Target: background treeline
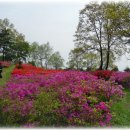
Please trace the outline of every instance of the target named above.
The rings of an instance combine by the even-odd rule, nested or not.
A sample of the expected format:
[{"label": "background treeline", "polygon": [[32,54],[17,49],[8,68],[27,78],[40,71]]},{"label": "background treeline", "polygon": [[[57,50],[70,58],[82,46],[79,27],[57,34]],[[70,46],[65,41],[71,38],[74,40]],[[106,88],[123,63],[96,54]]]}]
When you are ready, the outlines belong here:
[{"label": "background treeline", "polygon": [[17,31],[14,27],[14,25],[10,23],[8,19],[0,19],[0,60],[3,61],[11,61],[15,63],[19,62],[20,61],[27,63],[29,63],[28,62],[41,67],[59,69],[64,66],[63,65],[64,60],[61,56],[59,52],[54,52],[52,47],[51,47],[49,43],[41,44],[41,46],[38,42],[30,43],[29,42],[25,40],[25,36]]},{"label": "background treeline", "polygon": [[[130,2],[103,2],[100,4],[94,2],[88,4],[80,11],[79,16],[79,22],[74,36],[75,38],[74,43],[75,41],[75,48],[70,51],[69,55],[69,59],[67,63],[67,68],[74,69],[86,70],[105,69],[113,69],[118,70],[117,66],[115,65],[115,61],[119,58],[126,53],[129,53],[130,49]],[[15,62],[22,61],[31,63],[41,67],[58,69],[63,67],[63,61],[64,61],[59,52],[55,52],[48,42],[44,44],[40,44],[36,42],[30,43],[26,41],[24,35],[20,33],[14,28],[13,24],[10,23],[8,19],[0,20],[0,49],[1,55],[0,57],[2,61],[7,60]]]}]

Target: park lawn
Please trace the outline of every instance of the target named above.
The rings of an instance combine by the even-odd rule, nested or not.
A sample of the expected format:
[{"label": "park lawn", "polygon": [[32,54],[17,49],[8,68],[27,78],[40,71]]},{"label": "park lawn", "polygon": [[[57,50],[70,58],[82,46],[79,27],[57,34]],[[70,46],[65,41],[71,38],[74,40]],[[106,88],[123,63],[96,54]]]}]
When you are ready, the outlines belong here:
[{"label": "park lawn", "polygon": [[130,89],[124,89],[125,94],[122,100],[117,102],[118,103],[114,103],[111,109],[111,110],[114,114],[114,117],[112,119],[112,126],[115,127],[130,127]]},{"label": "park lawn", "polygon": [[15,66],[13,65],[7,68],[3,68],[3,70],[2,74],[3,78],[1,79],[0,80],[0,86],[7,84],[6,83],[9,79],[11,75],[11,73]]}]

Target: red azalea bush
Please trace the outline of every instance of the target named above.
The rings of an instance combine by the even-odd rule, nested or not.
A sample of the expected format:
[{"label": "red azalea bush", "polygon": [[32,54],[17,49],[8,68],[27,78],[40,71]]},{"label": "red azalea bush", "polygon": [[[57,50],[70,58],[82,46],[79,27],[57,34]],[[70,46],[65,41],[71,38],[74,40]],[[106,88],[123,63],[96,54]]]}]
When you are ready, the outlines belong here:
[{"label": "red azalea bush", "polygon": [[42,74],[46,75],[59,72],[63,72],[65,70],[53,70],[45,69],[31,65],[32,64],[22,64],[22,66],[20,69],[18,63],[15,68],[12,73],[12,74],[17,75],[29,75],[38,74]]},{"label": "red azalea bush", "polygon": [[108,70],[98,70],[91,73],[99,78],[102,78],[106,80],[107,80],[112,76],[113,72],[114,71]]}]

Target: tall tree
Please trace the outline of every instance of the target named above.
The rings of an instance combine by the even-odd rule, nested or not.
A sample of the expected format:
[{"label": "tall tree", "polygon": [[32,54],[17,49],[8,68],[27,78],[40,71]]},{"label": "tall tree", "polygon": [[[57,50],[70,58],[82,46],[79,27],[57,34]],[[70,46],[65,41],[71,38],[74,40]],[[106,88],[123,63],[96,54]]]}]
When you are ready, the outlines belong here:
[{"label": "tall tree", "polygon": [[[76,41],[76,47],[80,47],[83,48],[83,53],[90,52],[95,52],[100,55],[100,64],[99,69],[103,69],[103,66],[105,66],[105,69],[108,69],[110,61],[110,53],[113,52],[114,56],[121,56],[128,48],[127,44],[123,44],[126,43],[126,36],[124,39],[124,34],[126,34],[122,32],[128,32],[128,28],[124,28],[127,26],[124,26],[127,21],[128,24],[129,14],[129,6],[126,6],[126,4],[116,3],[109,3],[105,2],[100,4],[96,3],[91,3],[85,6],[85,8],[80,11],[79,22],[75,36],[76,38],[75,43]],[[106,55],[106,61],[103,60],[103,55],[104,51]]]},{"label": "tall tree", "polygon": [[71,68],[75,69],[90,70],[95,70],[97,67],[98,62],[99,64],[99,59],[97,55],[92,52],[90,53],[82,53],[83,49],[82,51],[82,48],[75,48],[72,50],[71,51],[69,55],[69,62],[67,63],[70,69]]},{"label": "tall tree", "polygon": [[3,56],[3,61],[6,60],[16,61],[21,59],[22,60],[26,60],[26,57],[28,53],[29,47],[28,41],[27,43],[25,40],[25,38],[23,34],[21,34],[15,29],[14,28],[13,24],[10,23],[8,19],[0,19],[0,51],[2,52]]},{"label": "tall tree", "polygon": [[13,40],[13,36],[11,34],[11,30],[9,29],[3,28],[2,30],[1,28],[0,39],[0,49],[2,53],[3,57],[2,59],[4,62],[5,58],[6,56],[7,58],[7,55],[10,51],[10,49],[14,41]]},{"label": "tall tree", "polygon": [[57,52],[53,53],[50,57],[49,61],[49,65],[53,66],[53,68],[58,69],[59,69],[64,66],[63,61],[64,63],[64,60],[61,56],[59,52]]},{"label": "tall tree", "polygon": [[12,51],[13,51],[12,55],[11,55],[16,62],[23,61],[27,62],[26,61],[27,57],[29,53],[29,49],[30,47],[28,42],[26,41],[25,40],[24,35],[20,34],[16,37],[14,46],[12,47]]},{"label": "tall tree", "polygon": [[76,48],[72,50],[71,50],[69,54],[69,62],[67,63],[70,69],[71,68],[72,70],[72,68],[75,69],[79,69],[83,68],[83,59],[81,54],[82,48]]},{"label": "tall tree", "polygon": [[32,61],[35,62],[36,67],[37,66],[39,66],[39,64],[41,65],[40,66],[42,65],[38,62],[40,61],[39,60],[38,57],[39,59],[38,55],[39,51],[38,53],[39,44],[37,42],[33,42],[30,46],[29,51],[28,59],[31,63]]},{"label": "tall tree", "polygon": [[49,60],[53,52],[53,50],[48,41],[46,44],[43,44],[38,47],[38,59],[40,60],[41,66],[42,68],[43,66],[43,62],[46,69],[48,68]]}]

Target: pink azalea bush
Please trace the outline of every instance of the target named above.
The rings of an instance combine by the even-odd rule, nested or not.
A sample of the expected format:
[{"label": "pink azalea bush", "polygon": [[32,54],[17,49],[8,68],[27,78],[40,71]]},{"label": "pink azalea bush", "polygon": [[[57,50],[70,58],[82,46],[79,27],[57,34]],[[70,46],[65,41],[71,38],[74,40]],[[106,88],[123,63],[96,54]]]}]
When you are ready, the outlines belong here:
[{"label": "pink azalea bush", "polygon": [[111,77],[110,79],[116,81],[117,83],[122,85],[123,87],[130,88],[130,72],[114,72]]},{"label": "pink azalea bush", "polygon": [[61,107],[60,108],[57,112],[62,116],[67,117],[68,123],[71,125],[88,125],[92,126],[95,125],[100,124],[108,125],[112,116],[109,108],[110,106],[110,102],[108,102],[112,99],[117,99],[117,97],[122,97],[123,95],[122,89],[123,89],[121,85],[118,85],[111,81],[107,81],[103,80],[84,72],[80,72],[70,71],[69,72],[59,73],[61,74],[52,75],[46,80],[47,86],[43,83],[43,86],[48,87],[46,88],[51,87],[56,91],[58,92],[61,103]]},{"label": "pink azalea bush", "polygon": [[9,67],[12,63],[9,61],[0,61],[0,63],[1,63],[3,67]]},{"label": "pink azalea bush", "polygon": [[[15,123],[21,122],[21,125],[28,124],[33,124],[37,120],[39,123],[39,125],[45,125],[47,126],[49,121],[51,120],[54,114],[53,125],[61,126],[60,121],[58,123],[58,119],[64,120],[65,126],[106,126],[110,125],[110,123],[112,116],[110,109],[111,101],[118,99],[123,96],[122,86],[115,84],[115,82],[111,80],[106,81],[98,78],[86,72],[74,71],[67,71],[65,72],[60,72],[48,75],[24,75],[12,75],[11,79],[7,84],[5,88],[0,91],[0,98],[4,101],[3,110],[4,113],[10,113],[14,118]],[[52,93],[56,93],[57,96],[53,96]],[[45,118],[46,120],[49,118],[48,122],[45,122]],[[40,98],[39,95],[43,95]],[[46,94],[50,93],[50,95]]]}]

